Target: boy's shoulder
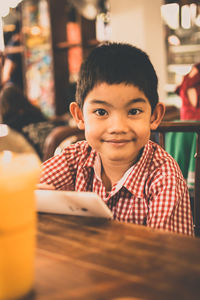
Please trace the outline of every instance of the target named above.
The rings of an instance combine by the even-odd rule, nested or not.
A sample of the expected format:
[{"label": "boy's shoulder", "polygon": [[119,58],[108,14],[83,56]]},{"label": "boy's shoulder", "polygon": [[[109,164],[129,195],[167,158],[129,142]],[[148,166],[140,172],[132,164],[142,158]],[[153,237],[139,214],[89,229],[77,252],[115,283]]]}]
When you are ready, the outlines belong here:
[{"label": "boy's shoulder", "polygon": [[86,140],[83,140],[79,141],[75,143],[71,144],[63,150],[69,151],[67,150],[72,151],[77,151],[81,153],[89,153],[93,151],[91,147]]},{"label": "boy's shoulder", "polygon": [[96,153],[91,147],[86,140],[82,140],[68,146],[63,150],[62,155],[66,157],[68,161],[69,162],[74,160],[75,158],[77,162],[83,161],[94,161],[95,157],[96,157]]},{"label": "boy's shoulder", "polygon": [[170,175],[174,175],[177,177],[183,178],[183,176],[179,166],[175,159],[165,150],[159,145],[156,143],[150,140],[148,144],[145,146],[147,146],[147,150],[149,162],[149,171],[152,172],[156,171],[164,173],[162,174],[167,176]]}]

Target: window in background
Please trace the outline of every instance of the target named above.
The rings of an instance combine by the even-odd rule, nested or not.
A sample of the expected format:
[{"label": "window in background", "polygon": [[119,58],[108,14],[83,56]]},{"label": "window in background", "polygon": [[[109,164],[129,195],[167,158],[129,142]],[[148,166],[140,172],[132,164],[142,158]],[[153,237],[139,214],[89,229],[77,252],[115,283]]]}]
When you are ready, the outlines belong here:
[{"label": "window in background", "polygon": [[181,101],[179,97],[175,94],[175,90],[177,86],[182,80],[183,76],[189,72],[193,64],[200,62],[200,3],[194,1],[194,3],[188,0],[186,5],[184,1],[165,1],[168,2],[180,2],[178,3],[168,3],[161,6],[161,12],[165,27],[166,37],[165,44],[166,42],[167,56],[167,79],[166,90],[168,94],[169,102],[175,103],[179,106],[181,105]]}]

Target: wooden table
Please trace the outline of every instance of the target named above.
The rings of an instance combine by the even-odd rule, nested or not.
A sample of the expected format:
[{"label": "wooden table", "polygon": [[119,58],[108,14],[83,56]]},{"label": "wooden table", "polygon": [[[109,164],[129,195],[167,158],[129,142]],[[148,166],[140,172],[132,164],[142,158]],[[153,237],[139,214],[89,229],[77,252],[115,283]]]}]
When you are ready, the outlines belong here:
[{"label": "wooden table", "polygon": [[27,299],[48,300],[68,299],[99,300],[113,300],[146,299],[171,299],[200,299],[200,239],[150,229],[146,227],[106,220],[80,217],[40,214],[38,218],[38,238],[36,256],[36,270],[34,294]]}]

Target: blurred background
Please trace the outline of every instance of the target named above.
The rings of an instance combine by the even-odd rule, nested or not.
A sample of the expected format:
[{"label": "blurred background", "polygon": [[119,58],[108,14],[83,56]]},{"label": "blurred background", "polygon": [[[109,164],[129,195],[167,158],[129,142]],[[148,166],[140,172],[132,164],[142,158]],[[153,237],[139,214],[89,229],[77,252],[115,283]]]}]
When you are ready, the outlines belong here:
[{"label": "blurred background", "polygon": [[106,40],[127,42],[139,47],[148,53],[158,74],[159,82],[159,92],[160,100],[170,107],[180,108],[181,102],[180,98],[175,92],[176,87],[181,81],[183,76],[189,72],[193,64],[200,62],[200,2],[192,0],[167,1],[161,0],[30,0],[8,0],[0,2],[0,33],[1,73],[0,81],[2,85],[9,80],[5,70],[7,58],[14,62],[17,67],[17,78],[22,80],[17,83],[24,92],[32,104],[38,106],[49,119],[58,116],[62,116],[68,113],[69,104],[74,98],[78,73],[83,60],[93,48],[101,42]]}]

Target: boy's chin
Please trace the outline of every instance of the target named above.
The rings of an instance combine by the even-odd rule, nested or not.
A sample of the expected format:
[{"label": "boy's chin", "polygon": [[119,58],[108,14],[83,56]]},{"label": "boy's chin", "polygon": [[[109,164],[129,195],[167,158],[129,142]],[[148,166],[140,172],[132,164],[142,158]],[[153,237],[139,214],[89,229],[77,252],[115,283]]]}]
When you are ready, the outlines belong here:
[{"label": "boy's chin", "polygon": [[[140,156],[140,152],[138,153],[134,153],[130,155],[118,154],[108,154],[104,155],[105,158],[111,162],[116,163],[120,163],[132,165],[133,164],[137,161],[138,161],[138,157]],[[101,153],[100,156],[102,156]]]}]

